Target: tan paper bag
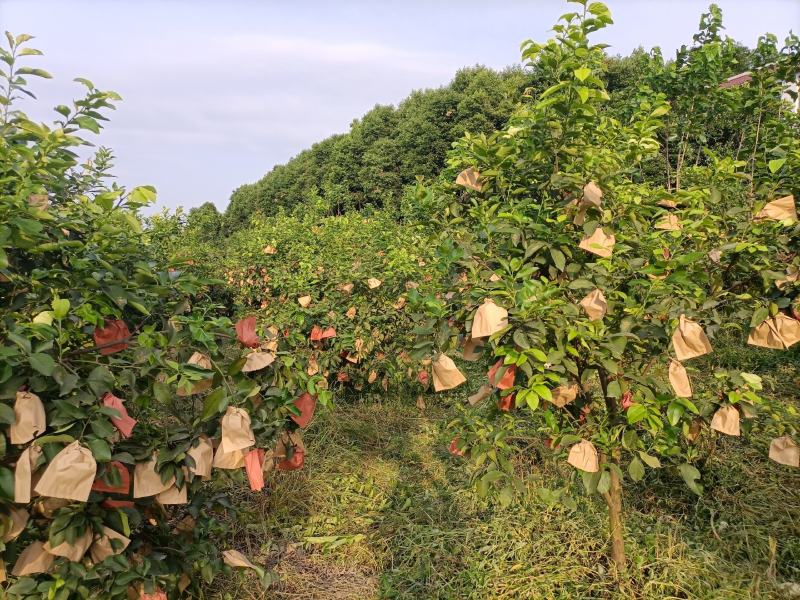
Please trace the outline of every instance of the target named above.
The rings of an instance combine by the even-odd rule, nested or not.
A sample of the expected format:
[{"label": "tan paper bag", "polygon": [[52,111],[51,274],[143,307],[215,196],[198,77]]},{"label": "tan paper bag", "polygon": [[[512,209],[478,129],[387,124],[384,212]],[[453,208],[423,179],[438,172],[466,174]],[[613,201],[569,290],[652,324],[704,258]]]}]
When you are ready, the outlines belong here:
[{"label": "tan paper bag", "polygon": [[134,484],[133,497],[138,498],[154,496],[163,492],[172,487],[175,482],[175,477],[170,477],[168,481],[162,482],[161,475],[156,472],[157,456],[155,452],[149,461],[142,463],[136,463],[134,471]]},{"label": "tan paper bag", "polygon": [[312,300],[311,296],[307,295],[298,298],[298,302],[302,308],[306,308],[311,305]]},{"label": "tan paper bag", "polygon": [[[182,397],[191,394],[200,394],[210,389],[213,384],[213,375],[209,372],[209,378],[193,382],[191,391],[187,393],[183,388],[178,388],[177,395]],[[187,363],[209,371],[213,371],[213,364],[210,357],[200,352],[194,352],[188,360]]]},{"label": "tan paper bag", "polygon": [[607,304],[606,299],[603,293],[600,289],[595,289],[584,297],[581,301],[580,304],[589,318],[593,321],[603,319],[607,311]]},{"label": "tan paper bag", "polygon": [[591,207],[600,208],[602,204],[603,191],[593,182],[590,182],[583,187],[583,197],[579,200],[574,200],[569,204],[577,207],[577,211],[573,219],[574,224],[580,226],[584,224],[587,209]]},{"label": "tan paper bag", "polygon": [[681,230],[683,226],[676,215],[670,214],[661,218],[653,227],[658,230],[671,231],[676,231]]},{"label": "tan paper bag", "polygon": [[224,453],[230,453],[236,450],[243,450],[252,446],[255,444],[254,434],[251,427],[251,420],[250,416],[246,410],[242,408],[238,408],[229,406],[221,422],[222,437],[220,447]]},{"label": "tan paper bag", "polygon": [[800,340],[800,322],[782,313],[779,313],[771,318],[766,320],[751,330],[748,339],[748,344],[763,347],[775,349],[787,349]]},{"label": "tan paper bag", "polygon": [[462,358],[467,361],[474,362],[481,358],[484,345],[480,340],[476,340],[469,336],[468,336],[464,343],[464,346],[462,352]]},{"label": "tan paper bag", "polygon": [[48,194],[30,194],[28,198],[28,202],[29,206],[37,208],[43,210],[47,209],[49,205],[49,198]]},{"label": "tan paper bag", "polygon": [[49,572],[54,562],[54,556],[46,551],[42,542],[38,541],[34,541],[20,554],[11,572],[13,576],[18,577]]},{"label": "tan paper bag", "polygon": [[456,184],[481,192],[482,188],[482,184],[480,182],[480,174],[476,169],[469,167],[459,173],[456,179]]},{"label": "tan paper bag", "polygon": [[464,383],[466,379],[456,366],[454,362],[446,355],[441,353],[432,365],[434,389],[437,392],[452,389]]},{"label": "tan paper bag", "polygon": [[240,450],[235,450],[226,454],[220,446],[214,454],[213,467],[228,470],[235,470],[244,467],[245,463],[244,461],[245,457],[244,453]]},{"label": "tan paper bag", "polygon": [[474,394],[468,397],[468,401],[470,405],[474,406],[485,400],[486,398],[490,397],[493,391],[493,387],[488,384],[483,384]]},{"label": "tan paper bag", "polygon": [[34,489],[40,495],[52,498],[58,498],[74,500],[83,502],[87,501],[96,475],[97,465],[91,451],[83,446],[76,440],[59,452],[48,465]]},{"label": "tan paper bag", "polygon": [[181,505],[188,504],[188,482],[184,480],[184,484],[182,488],[178,488],[176,484],[172,485],[169,489],[156,495],[156,500],[163,505]]},{"label": "tan paper bag", "polygon": [[35,471],[37,462],[42,454],[41,446],[31,445],[23,451],[17,461],[15,469],[15,479],[14,502],[22,504],[30,503],[31,495],[32,473]]},{"label": "tan paper bag", "polygon": [[580,242],[579,247],[584,250],[602,257],[607,258],[612,256],[614,246],[616,241],[614,234],[606,235],[601,227],[597,227],[591,236],[586,237]]},{"label": "tan paper bag", "polygon": [[471,333],[471,339],[479,339],[490,336],[495,333],[500,331],[508,325],[508,313],[506,309],[495,304],[492,300],[487,298],[481,306],[477,310],[473,318]]},{"label": "tan paper bag", "polygon": [[111,556],[117,555],[121,553],[127,548],[130,543],[130,539],[108,527],[102,526],[102,534],[95,534],[94,541],[90,548],[90,554],[91,560],[95,563],[99,563]]},{"label": "tan paper bag", "polygon": [[740,416],[738,410],[733,406],[729,405],[718,409],[713,416],[710,427],[719,432],[734,436],[740,436]]},{"label": "tan paper bag", "polygon": [[701,326],[697,323],[689,319],[682,313],[679,318],[679,324],[672,337],[673,346],[678,360],[683,361],[709,353],[713,350],[707,337]]},{"label": "tan paper bag", "polygon": [[582,440],[571,447],[568,457],[568,463],[578,469],[587,472],[593,473],[599,471],[599,459],[597,451],[594,445],[589,440]]},{"label": "tan paper bag", "polygon": [[77,537],[73,545],[65,541],[53,548],[48,541],[44,543],[43,549],[52,555],[66,558],[72,562],[77,562],[81,561],[92,542],[93,538],[93,534],[91,528],[87,528],[81,536]]},{"label": "tan paper bag", "polygon": [[352,282],[348,282],[348,283],[340,285],[339,290],[346,294],[350,294],[353,290],[354,289],[354,285]]},{"label": "tan paper bag", "polygon": [[551,398],[550,402],[561,409],[568,404],[572,403],[575,400],[580,389],[577,384],[572,384],[570,385],[563,385],[557,387],[551,391]]},{"label": "tan paper bag", "polygon": [[210,477],[211,473],[213,458],[213,445],[210,439],[206,435],[201,435],[198,439],[198,444],[190,448],[187,454],[193,458],[196,466],[188,468],[190,472],[197,476],[204,477]]},{"label": "tan paper bag", "polygon": [[29,442],[46,430],[46,417],[43,404],[38,396],[32,393],[26,392],[17,392],[14,408],[15,418],[15,422],[9,427],[9,436],[12,444],[24,444]]},{"label": "tan paper bag", "polygon": [[778,313],[773,319],[776,330],[786,348],[789,348],[800,340],[800,321],[797,320],[782,313]]},{"label": "tan paper bag", "polygon": [[355,317],[357,309],[353,306],[348,309],[345,314],[347,318],[352,319]]},{"label": "tan paper bag", "polygon": [[257,371],[265,368],[273,363],[276,357],[270,352],[253,351],[247,355],[245,365],[241,368],[244,373]]},{"label": "tan paper bag", "polygon": [[782,436],[771,441],[769,451],[769,458],[777,463],[789,466],[800,467],[800,447],[788,436]]},{"label": "tan paper bag", "polygon": [[27,510],[21,508],[9,507],[9,515],[2,515],[3,523],[3,529],[4,533],[2,539],[3,542],[7,543],[17,538],[25,528],[29,518],[29,514]]},{"label": "tan paper bag", "polygon": [[774,323],[772,319],[767,319],[749,331],[747,343],[756,346],[774,349],[785,349],[783,341],[778,333]]},{"label": "tan paper bag", "polygon": [[755,216],[755,220],[771,220],[782,221],[786,220],[797,221],[798,219],[795,203],[793,195],[789,195],[767,203]]},{"label": "tan paper bag", "polygon": [[685,367],[678,361],[671,359],[668,372],[669,376],[669,380],[674,392],[677,397],[686,398],[692,397],[692,387]]},{"label": "tan paper bag", "polygon": [[789,283],[793,283],[797,282],[800,277],[800,271],[797,270],[796,267],[791,267],[786,273],[786,277],[775,281],[775,284],[778,289],[782,289],[785,285]]},{"label": "tan paper bag", "polygon": [[374,278],[370,278],[367,280],[367,284],[370,290],[371,289],[375,289],[380,286],[382,285],[382,281],[378,279]]},{"label": "tan paper bag", "polygon": [[225,564],[232,567],[256,569],[258,568],[246,557],[240,552],[236,550],[227,550],[222,552],[223,559]]},{"label": "tan paper bag", "polygon": [[715,249],[708,252],[708,256],[712,262],[716,263],[714,264],[719,264],[721,260],[722,254],[721,250],[717,249]]},{"label": "tan paper bag", "polygon": [[661,199],[663,200],[659,200],[656,204],[659,206],[672,209],[677,208],[677,204],[674,200],[668,199]]},{"label": "tan paper bag", "polygon": [[270,245],[266,245],[262,250],[264,254],[269,255],[273,255],[277,253],[277,248],[274,246]]}]

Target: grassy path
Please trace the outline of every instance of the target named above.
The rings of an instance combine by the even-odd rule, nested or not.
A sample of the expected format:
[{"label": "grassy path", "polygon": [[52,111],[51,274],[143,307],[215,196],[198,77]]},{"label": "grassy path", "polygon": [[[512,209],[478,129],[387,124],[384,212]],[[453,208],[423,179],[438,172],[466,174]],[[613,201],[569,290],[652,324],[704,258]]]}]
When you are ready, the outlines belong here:
[{"label": "grassy path", "polygon": [[464,469],[446,451],[447,408],[419,410],[408,403],[368,404],[337,406],[334,411],[320,415],[309,434],[309,455],[304,472],[279,475],[265,495],[240,491],[239,548],[274,568],[281,580],[268,592],[262,592],[243,574],[219,587],[215,598],[255,599],[490,598],[702,598],[735,599],[790,597],[781,582],[800,581],[800,475],[763,459],[755,445],[735,440],[721,440],[715,459],[721,463],[700,501],[678,479],[665,471],[647,486],[629,487],[627,545],[632,567],[620,590],[607,570],[605,509],[597,499],[577,495],[578,509],[548,508],[535,491],[560,477],[553,467],[531,461],[519,467],[528,473],[527,493],[507,510],[478,498],[468,488]]}]

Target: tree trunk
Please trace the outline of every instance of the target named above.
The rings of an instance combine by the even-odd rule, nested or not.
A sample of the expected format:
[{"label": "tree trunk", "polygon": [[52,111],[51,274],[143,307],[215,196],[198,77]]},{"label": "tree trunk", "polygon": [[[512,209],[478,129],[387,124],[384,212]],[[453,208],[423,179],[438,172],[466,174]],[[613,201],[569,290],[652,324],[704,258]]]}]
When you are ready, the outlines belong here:
[{"label": "tree trunk", "polygon": [[611,542],[611,558],[618,575],[626,570],[626,560],[624,544],[624,532],[622,514],[622,486],[616,470],[610,468],[609,472],[611,480],[609,492],[604,497],[607,504],[609,517],[609,531]]}]

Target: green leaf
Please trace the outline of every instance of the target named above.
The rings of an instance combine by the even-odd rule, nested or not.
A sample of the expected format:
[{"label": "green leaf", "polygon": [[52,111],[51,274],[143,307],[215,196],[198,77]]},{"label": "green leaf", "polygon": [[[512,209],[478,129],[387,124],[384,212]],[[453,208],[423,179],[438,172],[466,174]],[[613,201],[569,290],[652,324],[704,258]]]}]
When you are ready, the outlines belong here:
[{"label": "green leaf", "polygon": [[647,415],[647,409],[639,403],[634,403],[627,409],[626,416],[629,424],[634,424],[644,419]]},{"label": "green leaf", "polygon": [[640,481],[644,476],[645,473],[644,466],[638,458],[634,458],[629,464],[628,468],[628,472],[632,480],[636,482]]},{"label": "green leaf", "polygon": [[782,168],[786,162],[787,158],[781,158],[779,159],[774,159],[769,161],[768,165],[770,173],[775,173]]},{"label": "green leaf", "polygon": [[563,271],[566,264],[566,259],[564,254],[559,250],[551,247],[550,252],[554,264],[559,271]]},{"label": "green leaf", "polygon": [[586,67],[582,67],[573,71],[574,75],[578,80],[582,82],[591,74],[591,70]]},{"label": "green leaf", "polygon": [[681,475],[689,489],[698,495],[702,495],[703,491],[703,486],[698,482],[701,476],[699,471],[692,465],[688,463],[680,464],[678,468]]},{"label": "green leaf", "polygon": [[654,456],[650,455],[643,451],[639,451],[638,454],[642,461],[650,467],[655,469],[656,468],[660,468],[661,464],[658,458]]},{"label": "green leaf", "polygon": [[35,370],[48,377],[52,375],[55,367],[55,362],[50,355],[42,353],[35,353],[30,355],[29,360],[30,364]]},{"label": "green leaf", "polygon": [[101,397],[107,392],[111,391],[115,383],[115,379],[107,367],[100,365],[102,366],[95,367],[90,373],[87,379],[88,384],[97,397]]},{"label": "green leaf", "polygon": [[93,439],[88,442],[88,445],[94,457],[97,462],[109,462],[111,459],[111,450],[109,444],[103,439]]},{"label": "green leaf", "polygon": [[0,403],[0,423],[7,424],[14,424],[16,421],[16,417],[13,408],[5,404]]},{"label": "green leaf", "polygon": [[13,501],[15,490],[15,480],[14,473],[9,469],[5,467],[0,467],[0,496],[4,497],[8,500]]},{"label": "green leaf", "polygon": [[601,494],[606,494],[610,489],[611,480],[609,471],[604,470],[600,476],[597,486],[597,492]]},{"label": "green leaf", "polygon": [[62,319],[68,314],[70,306],[69,300],[56,298],[52,301],[51,305],[53,309],[53,313],[56,319]]},{"label": "green leaf", "polygon": [[506,486],[501,489],[498,495],[498,498],[502,507],[504,508],[508,507],[511,503],[513,499],[513,490],[510,486]]},{"label": "green leaf", "polygon": [[225,389],[221,387],[211,392],[205,399],[203,411],[201,419],[205,421],[219,413],[226,408],[228,404]]}]

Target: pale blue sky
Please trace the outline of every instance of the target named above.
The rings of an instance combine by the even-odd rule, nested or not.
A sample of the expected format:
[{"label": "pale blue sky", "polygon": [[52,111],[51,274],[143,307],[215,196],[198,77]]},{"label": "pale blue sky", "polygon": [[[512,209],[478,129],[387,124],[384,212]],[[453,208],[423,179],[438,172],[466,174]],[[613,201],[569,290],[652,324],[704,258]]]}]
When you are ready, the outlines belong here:
[{"label": "pale blue sky", "polygon": [[[98,141],[113,148],[117,156],[116,174],[123,185],[152,184],[159,190],[159,206],[195,206],[210,200],[223,210],[234,187],[257,180],[275,164],[283,163],[314,142],[348,129],[350,122],[378,103],[397,103],[412,90],[446,84],[460,66],[479,64],[500,68],[517,62],[520,41],[530,38],[544,40],[557,17],[569,9],[563,0],[512,0],[298,1],[62,0],[0,0],[0,28],[37,35],[34,45],[47,54],[35,63],[53,73],[55,80],[36,82],[34,90],[48,109],[80,93],[72,78],[86,76],[100,88],[116,90],[124,99]],[[626,54],[638,46],[660,46],[668,57],[683,43],[689,43],[708,2],[704,0],[608,0],[616,24],[596,37],[611,45],[610,52]],[[729,36],[752,46],[762,32],[773,32],[782,40],[791,28],[800,29],[800,0],[719,0]],[[31,116],[51,118],[37,109]]]}]

